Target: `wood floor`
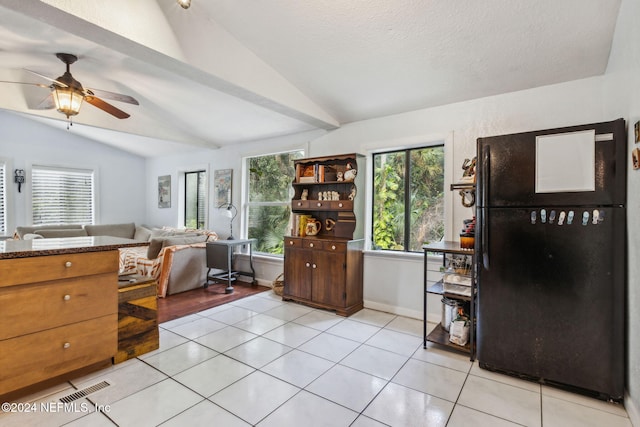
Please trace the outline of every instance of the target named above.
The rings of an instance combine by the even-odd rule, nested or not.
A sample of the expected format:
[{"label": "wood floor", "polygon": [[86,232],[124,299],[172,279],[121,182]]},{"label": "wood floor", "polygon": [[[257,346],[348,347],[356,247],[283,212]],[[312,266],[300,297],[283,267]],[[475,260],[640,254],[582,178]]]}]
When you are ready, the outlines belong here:
[{"label": "wood floor", "polygon": [[216,306],[243,298],[247,296],[266,291],[271,289],[270,287],[255,285],[245,282],[238,281],[234,283],[234,292],[230,294],[225,293],[226,284],[212,284],[207,288],[200,288],[172,295],[158,299],[158,322],[161,323],[211,308]]}]

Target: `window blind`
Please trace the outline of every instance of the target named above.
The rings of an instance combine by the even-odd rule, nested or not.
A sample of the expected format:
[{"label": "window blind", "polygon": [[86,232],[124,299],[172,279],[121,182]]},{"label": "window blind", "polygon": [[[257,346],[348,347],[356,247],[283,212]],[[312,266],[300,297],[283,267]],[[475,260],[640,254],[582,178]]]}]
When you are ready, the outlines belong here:
[{"label": "window blind", "polygon": [[94,224],[94,172],[90,170],[59,168],[34,165],[32,169],[32,202],[33,224],[37,225],[56,224]]}]

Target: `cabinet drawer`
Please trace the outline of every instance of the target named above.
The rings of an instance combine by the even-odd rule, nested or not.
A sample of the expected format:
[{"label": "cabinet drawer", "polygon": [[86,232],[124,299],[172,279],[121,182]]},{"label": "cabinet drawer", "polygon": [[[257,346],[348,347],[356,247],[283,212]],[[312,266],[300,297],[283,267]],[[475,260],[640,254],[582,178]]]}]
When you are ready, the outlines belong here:
[{"label": "cabinet drawer", "polygon": [[309,207],[309,200],[294,200],[291,202],[292,210],[304,209],[308,209]]},{"label": "cabinet drawer", "polygon": [[285,248],[301,248],[302,246],[302,239],[300,238],[285,237]]},{"label": "cabinet drawer", "polygon": [[313,239],[307,239],[303,241],[303,243],[302,247],[309,249],[314,249],[318,250],[323,248],[323,243],[321,240]]},{"label": "cabinet drawer", "polygon": [[352,211],[353,209],[353,201],[349,200],[340,200],[336,201],[330,201],[330,209],[338,211],[342,210],[347,211]]},{"label": "cabinet drawer", "polygon": [[79,369],[109,359],[115,355],[117,347],[117,313],[95,319],[7,340],[0,341],[0,389],[4,392],[11,392],[59,375]]},{"label": "cabinet drawer", "polygon": [[60,255],[42,256],[0,260],[0,287],[21,284],[41,282],[111,272],[118,273],[118,250],[112,251],[94,252]]},{"label": "cabinet drawer", "polygon": [[104,274],[39,283],[31,285],[13,286],[0,288],[0,322],[3,326],[0,330],[0,340],[35,332],[106,315],[117,313],[117,273],[111,273]]},{"label": "cabinet drawer", "polygon": [[346,243],[342,242],[328,241],[327,242],[323,242],[323,249],[328,251],[335,252],[345,253],[347,248],[347,247]]},{"label": "cabinet drawer", "polygon": [[319,200],[309,200],[309,208],[315,210],[327,210],[331,209],[331,201]]}]

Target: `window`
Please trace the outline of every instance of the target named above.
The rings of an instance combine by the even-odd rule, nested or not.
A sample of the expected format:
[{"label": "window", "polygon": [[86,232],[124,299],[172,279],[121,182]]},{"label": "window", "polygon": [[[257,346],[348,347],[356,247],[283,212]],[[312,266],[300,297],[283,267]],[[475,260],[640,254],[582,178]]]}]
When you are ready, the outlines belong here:
[{"label": "window", "polygon": [[438,241],[444,236],[444,144],[432,146],[373,154],[373,194],[372,231],[373,249],[379,249],[401,251],[421,251],[424,243]]},{"label": "window", "polygon": [[0,233],[4,234],[6,231],[6,195],[5,191],[6,185],[6,164],[0,161]]},{"label": "window", "polygon": [[304,157],[304,152],[300,150],[295,151],[248,158],[247,162],[248,177],[246,221],[248,238],[257,238],[257,243],[253,248],[258,252],[273,254],[284,254],[284,235],[288,234],[287,227],[289,222],[291,197],[290,193],[292,180],[295,174],[293,160]]},{"label": "window", "polygon": [[34,165],[32,169],[32,206],[33,224],[37,225],[56,224],[93,224],[95,215],[94,208],[95,204],[94,185],[94,172],[90,170],[51,167]]},{"label": "window", "polygon": [[207,193],[206,182],[207,184],[207,173],[202,169],[201,171],[185,172],[185,202],[184,227],[194,229],[204,229],[206,221]]}]

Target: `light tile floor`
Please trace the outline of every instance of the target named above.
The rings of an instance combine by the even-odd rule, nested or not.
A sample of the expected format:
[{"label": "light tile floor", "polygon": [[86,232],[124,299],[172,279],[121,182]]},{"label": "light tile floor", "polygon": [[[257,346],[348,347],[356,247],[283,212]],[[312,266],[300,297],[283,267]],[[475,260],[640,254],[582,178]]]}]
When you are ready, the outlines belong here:
[{"label": "light tile floor", "polygon": [[[446,351],[434,345],[425,350],[421,346],[422,321],[366,309],[348,318],[293,303],[285,303],[270,291],[161,324],[159,350],[25,398],[19,404],[34,402],[29,413],[0,413],[1,426],[213,426],[352,426],[356,427],[391,426],[609,426],[632,426],[623,407],[483,370],[465,355]],[[55,404],[58,398],[105,380],[110,386],[66,407]]]}]

